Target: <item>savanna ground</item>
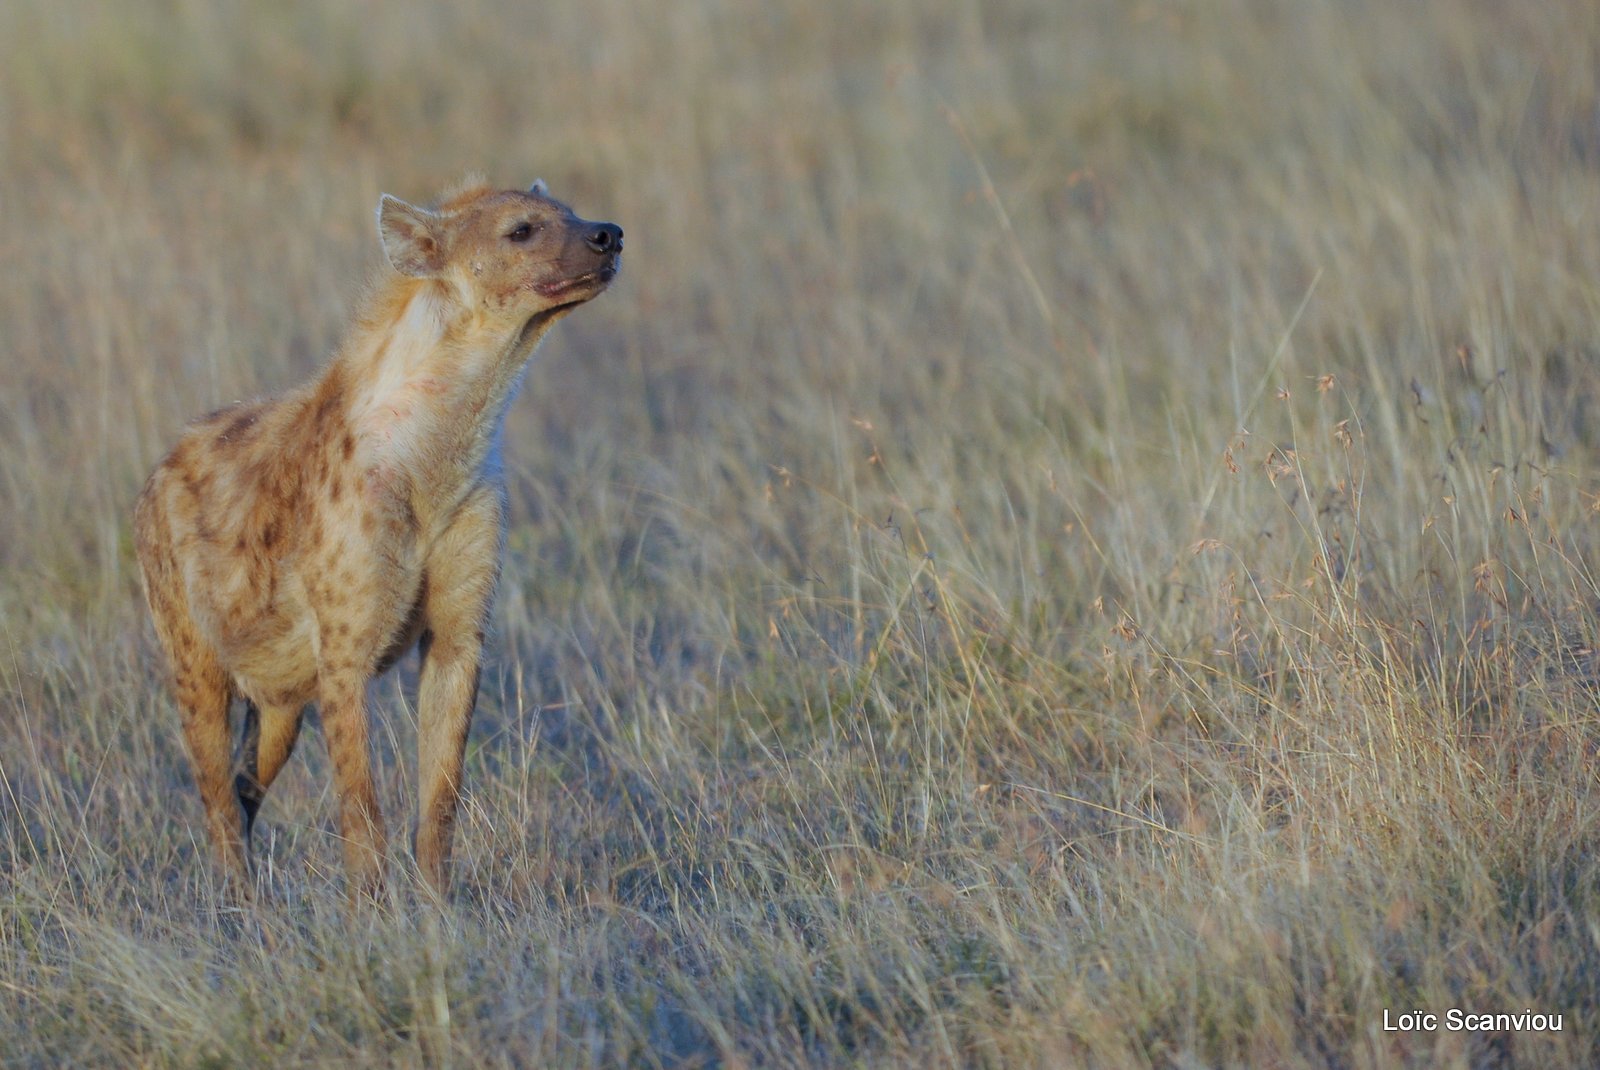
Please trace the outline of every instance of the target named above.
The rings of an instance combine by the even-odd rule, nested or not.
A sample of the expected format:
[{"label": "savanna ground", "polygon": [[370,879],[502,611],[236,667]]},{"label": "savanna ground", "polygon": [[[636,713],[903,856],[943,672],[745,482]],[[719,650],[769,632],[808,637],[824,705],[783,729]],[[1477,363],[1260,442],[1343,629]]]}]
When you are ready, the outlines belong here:
[{"label": "savanna ground", "polygon": [[[1020,2],[520,5],[10,2],[0,18],[0,1062],[8,1066],[1565,1066],[1600,1061],[1600,647],[1600,9],[1589,2]],[[421,200],[471,167],[511,185],[542,175],[583,213],[625,225],[628,262],[612,291],[556,329],[507,423],[513,528],[470,754],[453,902],[425,910],[398,834],[388,903],[351,913],[343,897],[325,752],[314,730],[262,811],[260,906],[245,918],[220,897],[129,549],[129,510],[141,480],[191,415],[303,379],[332,351],[377,248],[371,212],[381,190]],[[375,686],[383,798],[398,833],[413,803],[414,663]],[[1384,1033],[1383,1013],[1454,1008],[1563,1014],[1562,1033]]]}]

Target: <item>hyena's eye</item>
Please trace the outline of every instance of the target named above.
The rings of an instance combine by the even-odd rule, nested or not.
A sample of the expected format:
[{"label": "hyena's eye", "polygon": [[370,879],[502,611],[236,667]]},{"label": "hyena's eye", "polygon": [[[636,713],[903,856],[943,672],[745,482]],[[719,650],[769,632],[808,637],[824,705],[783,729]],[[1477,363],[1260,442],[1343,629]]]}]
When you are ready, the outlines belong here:
[{"label": "hyena's eye", "polygon": [[534,226],[528,222],[524,222],[519,224],[506,234],[508,240],[519,243],[525,242],[531,238],[534,233]]}]

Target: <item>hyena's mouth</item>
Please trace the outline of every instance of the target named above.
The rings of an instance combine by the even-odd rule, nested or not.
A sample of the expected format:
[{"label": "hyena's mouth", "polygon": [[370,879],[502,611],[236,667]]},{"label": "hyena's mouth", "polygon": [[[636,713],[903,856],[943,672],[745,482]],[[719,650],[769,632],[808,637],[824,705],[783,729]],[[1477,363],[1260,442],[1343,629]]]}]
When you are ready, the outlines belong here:
[{"label": "hyena's mouth", "polygon": [[620,256],[613,256],[597,269],[577,276],[537,284],[535,288],[542,296],[554,299],[577,295],[580,291],[593,289],[594,293],[586,295],[592,297],[615,278],[620,268]]}]

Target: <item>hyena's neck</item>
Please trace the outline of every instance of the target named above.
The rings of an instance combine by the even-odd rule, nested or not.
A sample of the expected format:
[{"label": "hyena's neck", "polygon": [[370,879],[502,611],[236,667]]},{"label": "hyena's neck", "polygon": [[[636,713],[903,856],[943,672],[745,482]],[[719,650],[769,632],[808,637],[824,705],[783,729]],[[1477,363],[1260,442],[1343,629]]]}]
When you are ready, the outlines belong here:
[{"label": "hyena's neck", "polygon": [[358,319],[355,332],[327,374],[336,379],[352,429],[370,460],[406,472],[420,492],[451,497],[483,478],[498,476],[498,441],[504,414],[543,331],[492,330],[472,308],[464,306],[444,283],[394,278],[374,295]]}]

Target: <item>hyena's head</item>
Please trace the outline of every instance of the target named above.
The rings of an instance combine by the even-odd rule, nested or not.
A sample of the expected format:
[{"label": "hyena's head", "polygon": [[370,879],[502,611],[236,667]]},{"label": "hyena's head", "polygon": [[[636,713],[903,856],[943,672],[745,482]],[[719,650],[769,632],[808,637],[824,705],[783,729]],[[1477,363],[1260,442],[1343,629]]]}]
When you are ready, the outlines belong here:
[{"label": "hyena's head", "polygon": [[624,231],[614,223],[585,220],[551,197],[540,179],[527,191],[496,191],[478,184],[449,196],[437,209],[421,208],[385,194],[379,199],[378,222],[381,241],[390,265],[403,275],[448,282],[464,303],[492,321],[508,327],[543,325],[603,292],[620,268]]}]

